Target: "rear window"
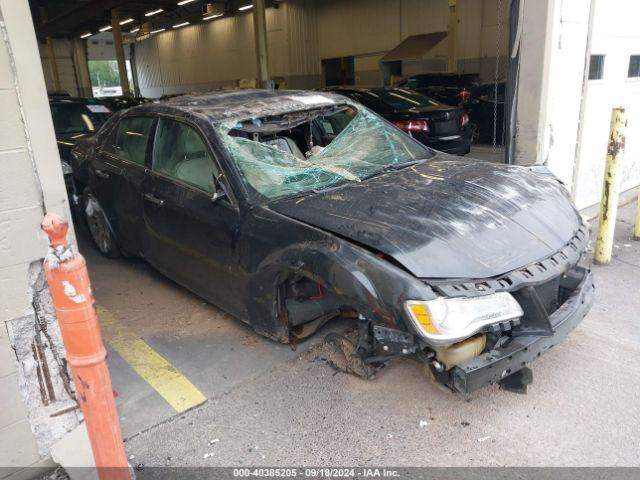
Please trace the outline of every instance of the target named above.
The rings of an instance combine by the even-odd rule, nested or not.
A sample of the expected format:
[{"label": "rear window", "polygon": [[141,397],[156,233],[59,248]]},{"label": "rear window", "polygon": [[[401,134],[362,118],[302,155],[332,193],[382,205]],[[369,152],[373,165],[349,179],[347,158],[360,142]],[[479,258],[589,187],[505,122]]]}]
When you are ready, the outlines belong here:
[{"label": "rear window", "polygon": [[390,89],[388,90],[374,90],[362,93],[363,96],[369,96],[376,99],[379,102],[396,110],[406,110],[427,107],[436,107],[441,105],[439,102],[424,95],[407,89]]},{"label": "rear window", "polygon": [[111,114],[109,108],[101,104],[66,103],[61,102],[50,104],[53,123],[56,134],[94,133],[101,127]]}]

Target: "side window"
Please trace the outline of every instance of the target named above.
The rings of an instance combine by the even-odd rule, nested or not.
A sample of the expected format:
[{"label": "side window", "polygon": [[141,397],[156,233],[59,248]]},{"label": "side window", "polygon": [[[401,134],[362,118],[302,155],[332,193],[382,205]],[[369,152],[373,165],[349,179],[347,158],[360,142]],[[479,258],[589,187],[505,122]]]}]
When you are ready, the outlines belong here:
[{"label": "side window", "polygon": [[154,146],[152,170],[163,174],[213,194],[215,189],[214,184],[214,178],[219,174],[206,144],[198,132],[192,127],[184,123],[160,118],[157,129]]},{"label": "side window", "polygon": [[123,159],[143,166],[145,162],[146,149],[149,137],[154,120],[152,117],[131,117],[121,120],[118,126],[111,133],[106,145],[105,150]]}]

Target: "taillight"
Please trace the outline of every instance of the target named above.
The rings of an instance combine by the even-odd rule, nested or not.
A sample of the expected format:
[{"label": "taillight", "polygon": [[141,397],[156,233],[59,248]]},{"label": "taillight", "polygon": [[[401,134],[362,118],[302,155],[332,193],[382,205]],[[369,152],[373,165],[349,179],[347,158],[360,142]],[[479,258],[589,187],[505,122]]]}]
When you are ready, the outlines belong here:
[{"label": "taillight", "polygon": [[457,95],[462,103],[466,102],[470,97],[471,96],[471,92],[468,90],[464,88],[462,88],[458,93]]},{"label": "taillight", "polygon": [[468,124],[469,122],[469,117],[467,113],[463,113],[460,118],[460,126],[461,128]]},{"label": "taillight", "polygon": [[411,121],[397,121],[393,122],[397,127],[404,131],[409,133],[412,132],[429,132],[429,129],[427,121],[421,120],[413,120]]}]

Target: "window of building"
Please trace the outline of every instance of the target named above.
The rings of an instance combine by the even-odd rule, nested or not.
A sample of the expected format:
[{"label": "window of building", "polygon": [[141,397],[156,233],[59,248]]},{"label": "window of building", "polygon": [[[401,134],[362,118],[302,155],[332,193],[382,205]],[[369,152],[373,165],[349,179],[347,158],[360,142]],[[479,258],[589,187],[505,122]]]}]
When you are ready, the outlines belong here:
[{"label": "window of building", "polygon": [[631,78],[636,78],[640,77],[640,55],[631,55],[630,57],[628,73],[628,77]]},{"label": "window of building", "polygon": [[599,80],[603,78],[605,58],[605,55],[590,55],[589,73],[589,77],[588,75],[589,80]]}]

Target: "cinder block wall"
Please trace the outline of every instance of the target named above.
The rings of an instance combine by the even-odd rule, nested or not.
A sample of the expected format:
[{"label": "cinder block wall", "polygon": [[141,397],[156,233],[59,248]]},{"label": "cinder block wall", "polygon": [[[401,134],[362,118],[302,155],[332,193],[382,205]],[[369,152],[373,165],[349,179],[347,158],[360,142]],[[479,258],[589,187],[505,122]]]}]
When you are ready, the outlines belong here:
[{"label": "cinder block wall", "polygon": [[[51,211],[70,218],[66,194],[46,95],[45,84],[35,34],[27,0],[0,0],[0,164],[2,171],[0,178],[0,468],[0,478],[29,478],[38,472],[24,467],[51,467],[48,448],[78,424],[78,412],[51,417],[50,414],[75,403],[65,390],[64,370],[57,361],[64,356],[56,321],[42,274],[42,260],[47,251],[47,241],[39,229],[44,213]],[[47,363],[50,381],[45,394],[41,393],[38,382],[38,369],[42,373],[43,363]]]}]

